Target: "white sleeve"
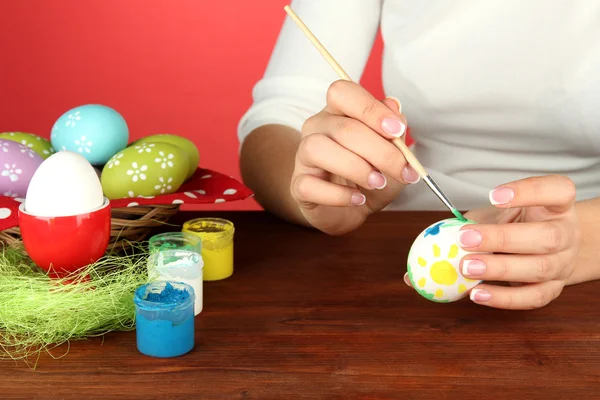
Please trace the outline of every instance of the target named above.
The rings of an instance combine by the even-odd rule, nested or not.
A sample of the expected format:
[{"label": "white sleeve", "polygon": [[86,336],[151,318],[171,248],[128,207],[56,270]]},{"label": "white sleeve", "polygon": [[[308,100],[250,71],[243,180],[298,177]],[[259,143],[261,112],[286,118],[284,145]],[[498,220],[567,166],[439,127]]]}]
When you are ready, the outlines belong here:
[{"label": "white sleeve", "polygon": [[[255,129],[266,124],[279,124],[288,126],[300,131],[305,120],[322,109],[326,103],[326,93],[330,84],[339,78],[305,35],[287,15],[282,7],[282,12],[286,17],[264,75],[253,88],[253,103],[243,116],[238,125],[238,136],[240,143]],[[379,28],[382,0],[293,0],[290,6],[354,81],[359,82],[367,62]]]}]

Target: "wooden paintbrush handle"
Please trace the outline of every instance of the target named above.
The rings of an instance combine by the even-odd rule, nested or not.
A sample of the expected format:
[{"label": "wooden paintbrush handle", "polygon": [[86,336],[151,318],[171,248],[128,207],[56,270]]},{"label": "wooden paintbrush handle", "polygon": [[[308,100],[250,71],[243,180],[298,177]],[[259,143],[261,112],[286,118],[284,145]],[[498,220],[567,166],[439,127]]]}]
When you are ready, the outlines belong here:
[{"label": "wooden paintbrush handle", "polygon": [[402,138],[396,138],[392,140],[392,141],[395,146],[400,150],[406,159],[408,163],[412,166],[423,180],[428,174],[424,168],[410,150]]},{"label": "wooden paintbrush handle", "polygon": [[[290,7],[287,5],[283,8],[290,17],[298,26],[338,75],[342,80],[353,81],[311,31]],[[428,175],[426,171],[406,145],[402,139],[399,138],[391,140],[402,153],[409,164],[415,169],[423,180]]]}]

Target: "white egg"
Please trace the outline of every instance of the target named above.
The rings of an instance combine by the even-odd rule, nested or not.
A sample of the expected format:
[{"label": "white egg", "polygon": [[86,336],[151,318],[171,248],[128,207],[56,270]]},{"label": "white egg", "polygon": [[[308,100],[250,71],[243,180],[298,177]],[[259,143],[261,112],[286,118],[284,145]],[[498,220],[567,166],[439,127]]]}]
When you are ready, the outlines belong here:
[{"label": "white egg", "polygon": [[25,200],[25,208],[27,212],[37,216],[52,217],[79,215],[95,210],[103,206],[104,198],[100,180],[92,165],[81,155],[73,152],[61,151],[52,155],[42,162],[30,181]]},{"label": "white egg", "polygon": [[409,252],[407,267],[410,280],[413,287],[420,295],[434,302],[451,302],[459,300],[465,297],[470,289],[479,284],[481,280],[472,280],[464,277],[460,272],[459,266],[462,258],[471,253],[464,250],[458,245],[458,235],[462,226],[476,223],[472,221],[464,222],[455,218],[449,218],[428,226],[414,241]]}]

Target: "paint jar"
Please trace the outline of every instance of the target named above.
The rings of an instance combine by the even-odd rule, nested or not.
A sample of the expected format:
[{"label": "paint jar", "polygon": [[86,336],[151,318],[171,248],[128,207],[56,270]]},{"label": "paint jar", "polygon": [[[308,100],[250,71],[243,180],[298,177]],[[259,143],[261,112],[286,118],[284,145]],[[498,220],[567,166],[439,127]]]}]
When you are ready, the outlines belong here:
[{"label": "paint jar", "polygon": [[134,300],[136,315],[136,330],[137,348],[143,354],[154,357],[166,358],[180,356],[187,353],[193,349],[195,337],[194,310],[194,291],[190,285],[181,282],[155,281],[137,288],[134,294]]},{"label": "paint jar", "polygon": [[204,261],[204,266],[203,279],[206,281],[212,281],[221,280],[230,277],[233,273],[233,256],[234,252],[233,247],[234,231],[235,231],[233,223],[227,220],[218,218],[199,218],[184,222],[182,232],[194,234],[202,239],[202,257]]},{"label": "paint jar", "polygon": [[168,232],[155,235],[150,238],[149,243],[148,272],[151,280],[172,281],[183,282],[190,285],[193,288],[195,296],[195,315],[200,314],[203,308],[203,271],[204,263],[201,255],[202,247],[202,239],[194,235],[182,232]]}]

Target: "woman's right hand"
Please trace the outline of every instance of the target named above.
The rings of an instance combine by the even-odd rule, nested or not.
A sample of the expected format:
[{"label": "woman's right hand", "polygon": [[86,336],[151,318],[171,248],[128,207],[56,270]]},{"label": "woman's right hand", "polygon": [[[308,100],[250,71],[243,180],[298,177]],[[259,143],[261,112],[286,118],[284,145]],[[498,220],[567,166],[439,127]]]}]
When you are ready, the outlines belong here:
[{"label": "woman's right hand", "polygon": [[401,137],[405,141],[406,119],[401,113],[400,103],[392,98],[379,101],[358,84],[341,80],[333,83],[328,90],[326,107],[320,112],[307,120],[302,129],[302,137],[296,155],[295,166],[291,181],[291,193],[307,222],[317,229],[332,235],[344,234],[361,226],[370,214],[381,210],[393,201],[406,184],[419,182],[419,175],[407,162],[403,155],[389,139]]}]

